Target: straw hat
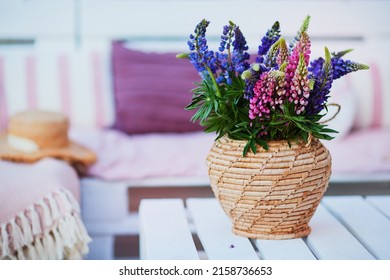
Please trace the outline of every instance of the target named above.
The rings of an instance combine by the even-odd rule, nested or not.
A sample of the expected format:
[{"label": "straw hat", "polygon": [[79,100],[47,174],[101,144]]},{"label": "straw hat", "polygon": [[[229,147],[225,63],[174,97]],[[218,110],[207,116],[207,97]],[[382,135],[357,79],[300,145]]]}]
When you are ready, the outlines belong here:
[{"label": "straw hat", "polygon": [[88,149],[68,139],[68,130],[69,124],[68,120],[63,114],[51,112],[34,110],[35,111],[25,111],[17,114],[11,117],[8,126],[7,132],[0,134],[0,159],[22,162],[33,162],[46,157],[53,157],[65,160],[73,164],[81,164],[88,165],[92,163],[96,160],[96,155]]}]

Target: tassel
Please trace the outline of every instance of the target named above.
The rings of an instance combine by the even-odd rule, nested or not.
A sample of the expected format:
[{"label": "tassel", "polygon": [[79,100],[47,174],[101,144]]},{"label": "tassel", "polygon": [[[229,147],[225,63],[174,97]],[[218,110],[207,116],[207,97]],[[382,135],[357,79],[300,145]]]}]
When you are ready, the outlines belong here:
[{"label": "tassel", "polygon": [[36,211],[34,206],[33,205],[30,209],[30,215],[32,227],[32,232],[34,236],[35,236],[41,233],[42,231],[40,223],[40,221],[38,213]]},{"label": "tassel", "polygon": [[79,234],[80,240],[82,240],[84,244],[87,244],[91,242],[92,240],[90,236],[89,236],[87,231],[84,225],[78,216],[74,216],[74,218],[76,222],[77,229]]},{"label": "tassel", "polygon": [[48,206],[44,200],[43,199],[38,202],[38,205],[42,207],[42,216],[43,224],[47,227],[51,226],[52,224],[52,220],[50,216],[50,210]]},{"label": "tassel", "polygon": [[11,229],[11,242],[9,242],[13,245],[13,249],[16,251],[23,247],[23,235],[22,231],[18,225],[16,223],[15,219],[12,219],[10,223]]},{"label": "tassel", "polygon": [[47,259],[51,260],[55,260],[56,258],[56,252],[54,244],[54,242],[50,233],[46,233],[43,237],[42,239],[42,243],[46,254],[47,255]]},{"label": "tassel", "polygon": [[65,246],[70,247],[73,245],[74,241],[73,234],[72,236],[73,230],[73,229],[71,225],[69,223],[69,217],[67,216],[63,217],[59,222],[58,231],[63,240]]},{"label": "tassel", "polygon": [[26,259],[24,253],[23,248],[22,248],[18,250],[17,253],[17,259],[20,260],[24,260]]},{"label": "tassel", "polygon": [[39,237],[36,237],[34,243],[36,250],[37,255],[37,259],[44,260],[48,259],[46,254],[43,246],[41,241]]},{"label": "tassel", "polygon": [[27,250],[26,254],[27,258],[31,260],[35,260],[38,259],[37,253],[35,248],[32,244],[28,244],[27,246]]},{"label": "tassel", "polygon": [[61,207],[62,213],[70,213],[72,212],[72,208],[70,202],[69,202],[67,197],[64,192],[58,191],[60,192],[57,192]]},{"label": "tassel", "polygon": [[24,245],[27,245],[33,242],[34,238],[32,232],[31,225],[29,222],[29,221],[24,212],[20,212],[18,216],[18,217],[20,221],[20,227],[22,228],[23,232],[23,237]]},{"label": "tassel", "polygon": [[65,190],[62,190],[65,194],[73,209],[78,213],[80,213],[80,207],[78,202],[74,197],[69,191],[64,189]]},{"label": "tassel", "polygon": [[53,193],[53,195],[48,196],[48,199],[49,205],[51,212],[52,220],[55,221],[60,217],[60,215],[57,203]]},{"label": "tassel", "polygon": [[53,236],[54,238],[54,242],[56,254],[58,258],[59,259],[63,259],[63,248],[65,247],[63,243],[63,241],[60,236],[58,232],[57,225],[52,229]]},{"label": "tassel", "polygon": [[9,242],[7,230],[6,228],[7,224],[2,224],[0,228],[3,246],[2,255],[3,259],[4,257],[8,257],[10,255]]}]

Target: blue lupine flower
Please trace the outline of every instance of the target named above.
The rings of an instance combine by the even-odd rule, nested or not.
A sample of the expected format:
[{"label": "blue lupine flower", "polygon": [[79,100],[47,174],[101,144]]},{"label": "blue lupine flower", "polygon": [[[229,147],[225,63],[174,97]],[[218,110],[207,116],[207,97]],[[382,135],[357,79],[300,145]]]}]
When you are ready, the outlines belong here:
[{"label": "blue lupine flower", "polygon": [[253,70],[255,69],[250,68],[250,74],[248,78],[246,79],[245,80],[244,97],[248,100],[249,100],[253,97],[254,93],[253,89],[260,76],[260,72]]},{"label": "blue lupine flower", "polygon": [[280,26],[278,21],[276,21],[271,28],[267,32],[265,36],[261,39],[261,45],[259,45],[258,50],[258,57],[256,58],[256,62],[261,63],[264,61],[264,57],[268,52],[271,46],[279,39],[280,35]]},{"label": "blue lupine flower", "polygon": [[368,66],[350,61],[351,60],[344,60],[341,58],[337,57],[333,57],[332,60],[333,75],[333,79],[337,79],[349,73],[354,72],[359,70],[368,69]]},{"label": "blue lupine flower", "polygon": [[309,68],[308,66],[308,70],[310,73],[310,78],[314,78],[319,76],[322,70],[325,60],[321,57],[317,59],[316,59],[311,62]]},{"label": "blue lupine flower", "polygon": [[[343,60],[340,55],[339,57],[338,55],[331,58],[331,63],[333,71],[333,77],[332,75],[333,80],[335,80],[349,73],[354,72],[359,70],[368,69],[368,66],[348,60]],[[312,77],[314,77],[318,76],[325,62],[323,58],[319,58],[315,60],[310,63],[309,71],[312,73]]]},{"label": "blue lupine flower", "polygon": [[206,30],[210,22],[204,19],[195,27],[194,33],[195,35],[191,34],[190,39],[187,43],[191,52],[189,55],[190,62],[192,63],[198,72],[202,72],[206,70],[206,66],[210,69],[213,74],[217,71],[216,60],[214,52],[209,50],[208,47],[206,37]]},{"label": "blue lupine flower", "polygon": [[230,47],[232,43],[232,38],[234,34],[233,31],[234,25],[230,24],[231,25],[225,25],[223,28],[223,35],[221,35],[221,41],[220,45],[219,50],[221,53],[226,49],[230,49]]},{"label": "blue lupine flower", "polygon": [[238,26],[235,26],[234,29],[233,53],[232,57],[232,61],[235,71],[239,73],[240,74],[249,68],[249,64],[248,61],[250,57],[249,53],[246,51],[249,49],[245,38]]},{"label": "blue lupine flower", "polygon": [[[333,69],[329,51],[325,47],[325,55],[326,59],[324,60],[323,65],[320,71],[317,68],[312,68],[316,74],[312,74],[315,80],[314,86],[310,93],[308,100],[308,104],[306,108],[306,115],[316,115],[324,109],[326,102],[329,96],[330,91],[333,81]],[[319,59],[318,65],[316,62],[314,65],[316,67],[322,62]]]},{"label": "blue lupine flower", "polygon": [[[245,38],[239,28],[234,23],[230,21],[228,25],[224,26],[219,49],[220,52],[215,54],[216,59],[215,62],[220,71],[215,74],[217,74],[216,81],[219,84],[225,83],[230,84],[232,83],[232,79],[231,75],[241,74],[244,71],[249,68],[249,64],[247,61],[250,57],[247,52],[248,48]],[[226,49],[228,53],[223,53]],[[233,50],[230,50],[232,46]]]}]

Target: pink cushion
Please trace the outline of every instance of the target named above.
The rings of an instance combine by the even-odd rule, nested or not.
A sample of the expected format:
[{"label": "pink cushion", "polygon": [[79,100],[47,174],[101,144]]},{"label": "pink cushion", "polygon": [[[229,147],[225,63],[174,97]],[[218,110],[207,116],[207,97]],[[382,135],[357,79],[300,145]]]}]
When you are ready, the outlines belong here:
[{"label": "pink cushion", "polygon": [[201,177],[203,178],[207,176],[206,158],[207,154],[211,147],[216,136],[212,134],[207,134],[203,132],[146,134],[128,135],[118,131],[113,130],[83,131],[73,131],[71,133],[71,137],[81,143],[87,143],[91,149],[97,152],[98,156],[98,160],[89,170],[89,174],[93,176],[109,180],[141,179],[159,177]]},{"label": "pink cushion", "polygon": [[346,173],[366,174],[375,173],[386,173],[390,172],[390,129],[380,129],[363,129],[356,131],[337,141],[322,141],[330,151],[332,156],[332,172],[336,175]]},{"label": "pink cushion", "polygon": [[[101,130],[99,131],[73,131],[72,136],[75,140],[88,145],[98,154],[99,159],[89,170],[90,175],[110,180],[126,180],[169,177],[197,177],[208,178],[205,160],[214,139],[215,135],[198,132],[178,134],[147,134],[130,136],[114,130]],[[362,174],[380,172],[390,172],[390,130],[375,129],[358,131],[346,136],[338,141],[322,141],[329,148],[332,155],[332,174],[341,174],[345,173]]]},{"label": "pink cushion", "polygon": [[200,125],[191,123],[190,120],[195,111],[184,111],[185,106],[189,104],[191,99],[191,95],[190,91],[195,87],[194,82],[201,80],[189,61],[176,59],[175,54],[171,53],[160,54],[156,53],[145,53],[138,51],[128,49],[121,43],[117,42],[112,45],[113,82],[116,107],[114,127],[126,133],[171,132],[184,132],[201,130]]}]

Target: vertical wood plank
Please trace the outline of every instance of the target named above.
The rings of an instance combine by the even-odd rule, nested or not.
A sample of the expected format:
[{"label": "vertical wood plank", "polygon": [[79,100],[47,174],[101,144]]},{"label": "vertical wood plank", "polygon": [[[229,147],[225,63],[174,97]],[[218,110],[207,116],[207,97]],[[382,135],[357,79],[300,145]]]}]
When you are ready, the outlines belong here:
[{"label": "vertical wood plank", "polygon": [[312,230],[311,234],[307,238],[307,243],[311,250],[318,259],[339,260],[343,259],[347,260],[364,259],[366,260],[375,259],[353,235],[324,207],[320,204],[310,223]]},{"label": "vertical wood plank", "polygon": [[187,199],[187,205],[194,222],[198,236],[201,241],[207,255],[208,259],[258,259],[257,253],[250,242],[249,239],[235,235],[231,232],[231,224],[228,218],[215,198],[209,199]]},{"label": "vertical wood plank", "polygon": [[390,196],[370,196],[366,197],[366,200],[376,208],[386,215],[389,219],[390,217]]},{"label": "vertical wood plank", "polygon": [[284,240],[256,240],[256,244],[259,250],[262,257],[267,260],[316,260],[316,258],[305,243],[300,237],[296,239]]},{"label": "vertical wood plank", "polygon": [[350,231],[377,259],[390,259],[390,219],[376,209],[371,205],[367,203],[363,197],[359,196],[342,196],[338,197],[328,197],[324,198],[323,203]]},{"label": "vertical wood plank", "polygon": [[180,199],[149,199],[141,201],[139,210],[140,220],[140,246],[142,259],[148,259],[195,260],[199,258],[189,227],[185,212],[183,201]]}]

